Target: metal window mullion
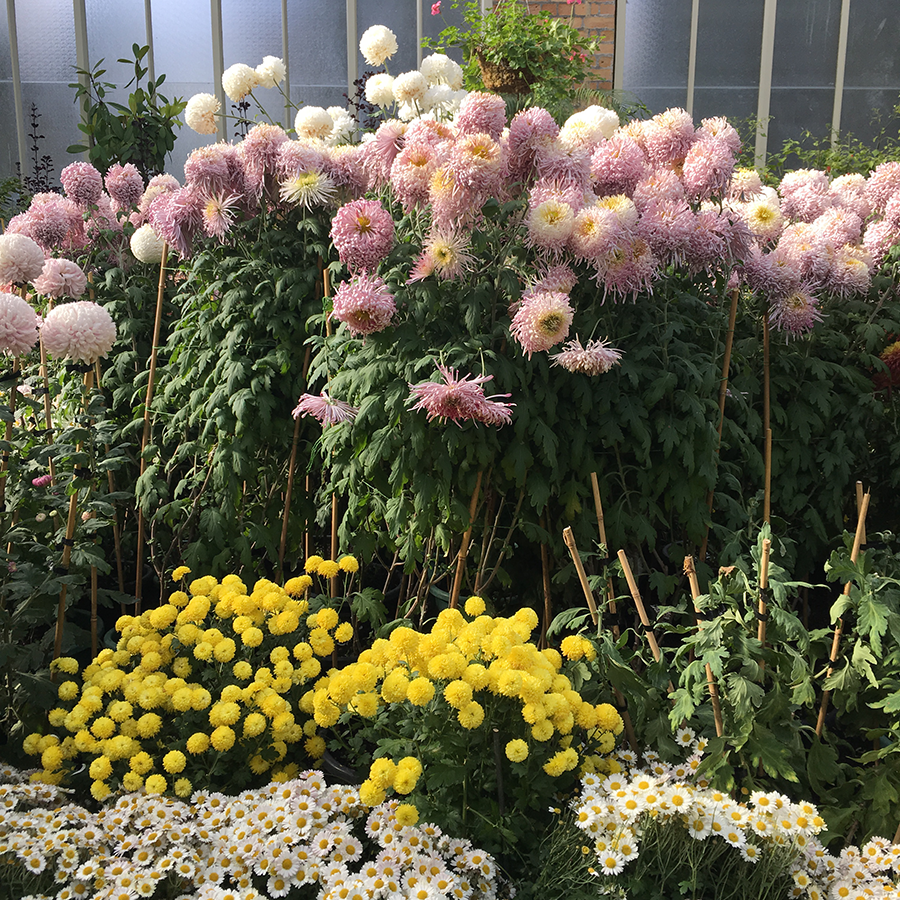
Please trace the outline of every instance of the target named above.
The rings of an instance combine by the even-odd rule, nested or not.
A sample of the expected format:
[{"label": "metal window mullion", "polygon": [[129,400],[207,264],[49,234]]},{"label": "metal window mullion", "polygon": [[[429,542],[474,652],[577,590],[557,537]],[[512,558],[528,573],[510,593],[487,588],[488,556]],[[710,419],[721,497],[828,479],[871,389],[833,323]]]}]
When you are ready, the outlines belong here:
[{"label": "metal window mullion", "polygon": [[[213,80],[216,96],[220,103],[222,110],[227,110],[228,99],[225,95],[222,83],[222,77],[224,70],[224,45],[221,0],[211,0],[211,33],[213,64]],[[217,121],[217,136],[219,140],[227,140],[226,118],[222,116]]]},{"label": "metal window mullion", "polygon": [[156,78],[155,73],[154,44],[153,35],[152,12],[152,0],[144,0],[145,20],[146,44],[149,48],[146,60],[148,71],[149,79],[154,82]]},{"label": "metal window mullion", "polygon": [[287,129],[291,124],[291,105],[290,101],[291,89],[289,58],[289,32],[287,0],[282,0],[282,48],[283,60],[285,67],[285,73],[283,87],[285,96],[284,113],[284,125]]},{"label": "metal window mullion", "polygon": [[693,115],[695,77],[696,62],[699,12],[699,0],[692,0],[692,6],[690,28],[689,52],[687,82],[686,101],[686,107],[687,112]]},{"label": "metal window mullion", "polygon": [[356,0],[346,0],[347,64],[347,80],[348,88],[347,95],[349,99],[355,97],[355,87],[354,83],[358,77],[358,42],[357,7]]},{"label": "metal window mullion", "polygon": [[422,6],[423,0],[416,0],[416,23],[417,45],[417,67],[420,67],[423,59],[423,50],[422,46],[423,38],[423,11]]},{"label": "metal window mullion", "polygon": [[831,127],[831,146],[834,147],[838,141],[841,124],[842,107],[844,87],[849,26],[850,0],[842,0],[837,56],[833,109]]},{"label": "metal window mullion", "polygon": [[[76,51],[76,64],[78,68],[86,71],[90,70],[86,9],[85,0],[73,0],[73,5]],[[86,95],[82,98],[81,109],[83,118],[88,107],[89,99]],[[78,79],[80,83],[86,87],[88,86],[88,79],[86,75],[79,74]],[[93,146],[93,137],[88,135],[88,146]],[[89,154],[85,153],[86,159]]]},{"label": "metal window mullion", "polygon": [[627,0],[616,0],[615,15],[614,50],[612,85],[614,91],[621,91],[623,87],[624,55],[626,24],[626,12]]},{"label": "metal window mullion", "polygon": [[757,129],[755,145],[755,164],[760,167],[765,165],[767,150],[767,135],[771,96],[777,0],[765,0],[761,41],[761,56],[757,116]]},{"label": "metal window mullion", "polygon": [[20,68],[19,63],[15,0],[7,0],[7,9],[10,55],[14,105],[15,109],[17,139],[21,176],[32,174],[28,170],[27,148]]}]

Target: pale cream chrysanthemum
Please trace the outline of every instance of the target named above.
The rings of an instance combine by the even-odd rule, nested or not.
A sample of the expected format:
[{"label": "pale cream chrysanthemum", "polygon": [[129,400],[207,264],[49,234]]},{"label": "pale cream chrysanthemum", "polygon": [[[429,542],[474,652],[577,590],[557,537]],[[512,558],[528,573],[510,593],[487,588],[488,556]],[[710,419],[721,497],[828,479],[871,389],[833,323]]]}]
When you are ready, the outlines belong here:
[{"label": "pale cream chrysanthemum", "polygon": [[0,284],[21,284],[32,281],[40,276],[44,266],[45,260],[44,254],[40,246],[27,235],[15,233],[7,233],[0,236]]},{"label": "pale cream chrysanthemum", "polygon": [[131,250],[136,259],[144,263],[157,264],[161,262],[164,242],[156,233],[150,224],[144,224],[138,228],[132,236],[130,243]]},{"label": "pale cream chrysanthemum", "polygon": [[394,101],[393,87],[394,81],[393,77],[386,73],[380,73],[370,77],[366,82],[365,91],[366,101],[382,108],[390,107]]},{"label": "pale cream chrysanthemum", "polygon": [[397,52],[398,46],[396,35],[388,28],[382,25],[373,25],[364,32],[360,40],[359,49],[368,64],[376,66],[380,66]]},{"label": "pale cream chrysanthemum", "polygon": [[626,228],[631,228],[637,223],[639,216],[637,209],[634,203],[630,198],[623,194],[619,194],[600,198],[596,202],[597,207],[612,209],[618,217],[621,224]]},{"label": "pale cream chrysanthemum", "polygon": [[39,318],[30,305],[17,295],[0,291],[0,353],[7,352],[13,356],[24,355],[37,343]]},{"label": "pale cream chrysanthemum", "polygon": [[597,105],[593,105],[584,110],[575,113],[567,119],[560,131],[558,139],[561,144],[568,149],[593,145],[598,143],[602,138],[609,139],[619,126],[619,119],[617,114],[613,111]]},{"label": "pale cream chrysanthemum", "polygon": [[286,68],[282,59],[274,56],[264,56],[262,63],[256,67],[256,72],[260,86],[267,88],[275,87],[285,78],[286,72]]},{"label": "pale cream chrysanthemum", "polygon": [[398,102],[412,104],[419,103],[423,100],[428,87],[427,78],[419,71],[415,70],[398,75],[393,84],[393,96]]},{"label": "pale cream chrysanthemum", "polygon": [[454,61],[444,54],[436,53],[424,58],[420,66],[420,71],[425,77],[430,85],[444,84],[454,91],[459,90],[463,83],[463,69]]},{"label": "pale cream chrysanthemum", "polygon": [[785,224],[785,219],[777,200],[766,199],[748,202],[744,208],[743,214],[748,227],[756,238],[763,242],[776,240],[783,231]]},{"label": "pale cream chrysanthemum", "polygon": [[220,101],[213,95],[208,93],[198,93],[191,97],[185,109],[185,122],[191,129],[200,134],[207,135],[216,133],[217,128],[216,115],[221,109]]},{"label": "pale cream chrysanthemum", "polygon": [[330,134],[334,126],[334,121],[331,116],[324,108],[315,106],[307,106],[298,110],[295,118],[294,127],[299,139],[314,140],[322,140]]},{"label": "pale cream chrysanthemum", "polygon": [[91,301],[75,301],[55,306],[48,314],[41,327],[41,335],[48,353],[57,358],[67,357],[76,361],[91,363],[108,354],[116,339],[116,327],[109,313],[98,304]]},{"label": "pale cream chrysanthemum", "polygon": [[356,126],[354,121],[345,108],[336,106],[327,107],[327,112],[331,116],[333,123],[333,127],[331,132],[326,138],[326,143],[333,146],[342,143],[347,143],[353,135]]},{"label": "pale cream chrysanthemum", "polygon": [[222,76],[222,86],[229,99],[236,103],[241,101],[256,87],[261,83],[256,70],[243,63],[237,63],[226,69]]}]

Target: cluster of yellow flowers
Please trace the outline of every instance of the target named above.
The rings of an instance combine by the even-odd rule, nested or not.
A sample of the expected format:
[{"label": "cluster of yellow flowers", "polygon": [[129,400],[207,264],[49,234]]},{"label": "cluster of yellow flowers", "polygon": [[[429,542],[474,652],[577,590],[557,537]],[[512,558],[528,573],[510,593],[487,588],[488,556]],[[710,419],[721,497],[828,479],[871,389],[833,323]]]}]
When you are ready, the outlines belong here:
[{"label": "cluster of yellow flowers", "polygon": [[[611,704],[594,705],[582,698],[562,672],[563,654],[552,648],[539,650],[529,639],[539,620],[533,609],[521,609],[508,619],[485,616],[485,602],[479,597],[471,597],[465,604],[466,617],[458,608],[442,611],[430,633],[424,634],[402,626],[361,654],[357,662],[319,678],[300,700],[300,708],[322,727],[331,727],[345,710],[370,720],[384,707],[407,709],[437,704],[448,710],[461,728],[472,731],[495,720],[512,701],[519,734],[505,743],[506,757],[514,763],[524,763],[538,747],[544,771],[553,778],[580,767],[582,772],[617,770],[617,762],[603,757],[614,749],[616,736],[624,729],[622,719]],[[365,803],[377,806],[391,788],[402,795],[413,791],[423,766],[410,756],[396,763],[385,757],[375,760],[359,794]],[[576,659],[595,654],[594,645],[579,636],[564,638],[562,648],[567,658]]]},{"label": "cluster of yellow flowers", "polygon": [[[219,582],[209,575],[192,581],[187,591],[175,590],[165,604],[136,616],[122,616],[115,625],[120,636],[115,650],[105,648],[81,674],[81,684],[73,678],[58,685],[59,706],[49,712],[49,725],[63,734],[31,734],[24,740],[24,752],[41,757],[42,781],[61,783],[69,772],[84,762],[92,779],[91,794],[102,802],[116,787],[185,797],[200,788],[244,785],[267,772],[269,780],[291,778],[299,768],[295,763],[283,764],[289,745],[303,742],[309,758],[318,759],[326,748],[313,718],[301,719],[299,699],[307,683],[323,671],[318,657],[330,657],[336,644],[351,640],[354,631],[349,623],[339,623],[338,612],[326,606],[312,613],[306,596],[314,580],[306,573],[279,586],[263,578],[249,591],[237,575],[228,575]],[[356,571],[355,558],[343,557],[338,563],[313,556],[307,563],[307,572]],[[52,666],[60,673],[77,676],[77,660],[61,657]],[[172,575],[177,582],[191,571],[181,566]]]}]

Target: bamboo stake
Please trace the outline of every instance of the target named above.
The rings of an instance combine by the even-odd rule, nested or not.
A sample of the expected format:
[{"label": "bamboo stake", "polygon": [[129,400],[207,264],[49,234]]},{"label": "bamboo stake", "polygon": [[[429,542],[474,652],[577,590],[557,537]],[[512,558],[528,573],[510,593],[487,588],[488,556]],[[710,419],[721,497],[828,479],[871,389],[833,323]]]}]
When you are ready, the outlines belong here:
[{"label": "bamboo stake", "polygon": [[[337,560],[338,540],[338,503],[336,494],[332,494],[331,515],[331,529],[330,558],[335,561]],[[335,575],[329,579],[329,594],[332,599],[337,596],[337,576]]]},{"label": "bamboo stake", "polygon": [[300,421],[299,415],[295,420],[288,471],[288,478],[286,490],[278,560],[278,579],[283,581],[284,573],[284,556],[285,558],[290,507],[294,477],[294,471],[298,449]]},{"label": "bamboo stake", "polygon": [[772,442],[770,412],[771,404],[770,363],[770,342],[769,313],[767,308],[763,318],[763,432],[765,443],[765,484],[764,521],[769,524],[771,511],[771,458]]},{"label": "bamboo stake", "polygon": [[552,612],[551,601],[551,587],[549,567],[549,553],[546,544],[542,542],[541,547],[542,579],[544,606],[544,612],[540,638],[539,649],[543,649],[547,647],[547,634],[549,627]]},{"label": "bamboo stake", "polygon": [[[721,445],[728,384],[739,293],[738,289],[734,289],[731,293],[731,304],[729,314],[729,322],[724,353],[718,402],[719,410],[717,433],[716,458],[716,468],[717,468]],[[699,552],[699,558],[705,561],[708,545],[709,532],[714,500],[714,487],[708,491],[707,502],[708,520]]]},{"label": "bamboo stake", "polygon": [[[39,334],[40,364],[40,375],[42,380],[44,415],[45,427],[47,431],[47,443],[51,445],[53,441],[52,426],[52,419],[47,352],[41,336]],[[49,473],[51,477],[51,485],[55,485],[56,469],[54,456],[50,454],[49,463]]]},{"label": "bamboo stake", "polygon": [[[74,536],[76,524],[78,490],[77,486],[70,497],[65,537],[63,541],[63,553],[60,567],[67,573],[71,557],[71,550],[74,543]],[[63,584],[59,597],[54,642],[54,659],[59,658],[62,652],[62,642],[65,618],[65,606],[68,584]],[[85,398],[91,389],[93,381],[93,368],[84,373],[84,384]]]},{"label": "bamboo stake", "polygon": [[[851,552],[851,561],[855,564],[858,559],[863,531],[870,498],[870,492],[865,492],[860,508],[853,546]],[[832,645],[826,679],[833,674],[843,628],[843,617],[840,617],[835,626]],[[824,688],[816,728],[816,733],[821,739],[824,729],[824,722],[828,707],[831,691]],[[844,585],[843,596],[849,595],[852,583],[849,581]]]},{"label": "bamboo stake", "polygon": [[467,553],[472,531],[482,480],[482,470],[478,470],[476,482],[471,498],[469,510],[469,524],[463,536],[457,559],[457,565],[449,605],[451,609],[457,607],[460,592]]},{"label": "bamboo stake", "polygon": [[771,428],[767,428],[766,433],[765,456],[765,479],[764,502],[764,520],[769,525],[771,517],[771,488],[772,466],[772,432]]},{"label": "bamboo stake", "polygon": [[[602,505],[596,472],[592,472],[590,476],[600,539],[601,543],[606,549],[607,557],[609,554],[609,548]],[[609,611],[613,616],[617,616],[617,607],[615,599],[615,592],[611,576],[607,576],[607,598]],[[618,623],[614,622],[612,629],[614,637],[618,641],[619,633]]]},{"label": "bamboo stake", "polygon": [[[718,737],[722,737],[724,733],[724,725],[718,689],[710,664],[706,663],[705,667],[708,689],[713,710],[716,733]],[[692,555],[684,559],[684,571],[689,580],[695,616],[695,625],[700,628],[700,611],[697,605],[697,600],[700,595],[699,585]]]},{"label": "bamboo stake", "polygon": [[563,538],[572,558],[587,604],[594,626],[598,625],[599,619],[597,607],[583,567],[571,527],[567,526],[563,531]]},{"label": "bamboo stake", "polygon": [[[147,388],[144,405],[143,428],[140,465],[140,476],[144,476],[146,469],[145,451],[149,442],[151,419],[151,407],[155,385],[155,377],[161,333],[161,324],[165,279],[165,270],[168,252],[168,243],[163,242],[159,273],[157,299]],[[137,511],[137,546],[136,550],[135,611],[141,613],[143,569],[143,552],[145,533],[145,524],[142,510],[139,504]]]},{"label": "bamboo stake", "polygon": [[[856,481],[856,495],[857,511],[861,510],[864,494],[863,484],[862,481]],[[863,526],[861,541],[861,545],[867,543],[865,524]]]},{"label": "bamboo stake", "polygon": [[758,630],[757,637],[762,646],[765,647],[766,633],[766,626],[768,617],[765,593],[768,589],[768,573],[771,545],[770,539],[764,539],[762,545],[762,551],[760,563],[760,571],[759,584],[760,590],[757,615],[758,623]]},{"label": "bamboo stake", "polygon": [[[6,423],[6,442],[12,442],[16,404],[18,375],[20,371],[20,359],[16,356],[13,360],[9,406],[11,419]],[[5,489],[10,456],[9,449],[3,453],[0,463],[0,508],[5,505]]]}]

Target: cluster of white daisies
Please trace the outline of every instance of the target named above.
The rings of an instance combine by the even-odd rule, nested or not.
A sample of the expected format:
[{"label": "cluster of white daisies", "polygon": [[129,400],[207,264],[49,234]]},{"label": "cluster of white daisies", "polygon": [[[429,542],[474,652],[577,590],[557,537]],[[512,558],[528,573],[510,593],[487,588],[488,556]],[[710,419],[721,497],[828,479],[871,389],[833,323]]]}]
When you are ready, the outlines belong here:
[{"label": "cluster of white daisies", "polygon": [[640,854],[642,840],[649,826],[684,829],[695,841],[720,840],[733,847],[748,864],[757,864],[765,854],[785,849],[791,852],[790,874],[794,884],[790,896],[822,900],[873,900],[877,898],[900,898],[900,845],[875,837],[861,848],[847,846],[837,857],[829,853],[815,836],[826,826],[813,803],[795,802],[776,792],[753,791],[746,802],[735,801],[729,794],[711,789],[704,779],[695,776],[706,743],[686,727],[678,732],[678,743],[692,752],[683,764],[666,765],[653,750],[645,750],[642,761],[629,750],[618,751],[624,771],[612,775],[588,774],[583,780],[583,791],[572,804],[576,825],[591,839],[598,866],[597,875],[617,876]]},{"label": "cluster of white daisies", "polygon": [[261,900],[284,897],[300,885],[310,885],[319,900],[371,900],[406,897],[421,900],[491,900],[499,895],[494,859],[465,840],[448,838],[435,826],[416,823],[415,808],[390,801],[370,811],[360,803],[357,787],[326,784],[321,772],[307,771],[295,779],[231,797],[215,792],[196,792],[188,802],[142,793],[125,794],[96,813],[66,801],[65,792],[48,784],[28,783],[26,774],[6,765],[0,768],[0,864],[8,874],[17,865],[49,893],[32,893],[24,900],[133,900],[137,898],[172,897],[182,900]]}]

